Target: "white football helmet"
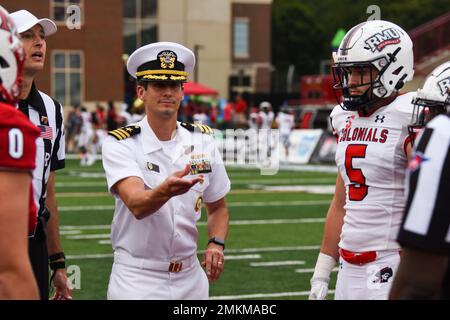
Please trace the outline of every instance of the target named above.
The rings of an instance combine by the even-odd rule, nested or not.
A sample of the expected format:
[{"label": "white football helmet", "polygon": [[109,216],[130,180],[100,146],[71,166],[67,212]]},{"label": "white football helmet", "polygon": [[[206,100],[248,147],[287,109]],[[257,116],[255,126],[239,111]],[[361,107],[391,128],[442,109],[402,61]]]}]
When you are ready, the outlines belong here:
[{"label": "white football helmet", "polygon": [[[405,83],[413,78],[413,44],[408,34],[399,26],[391,22],[380,20],[373,20],[359,24],[348,31],[342,41],[334,58],[333,72],[336,96],[343,96],[343,102],[337,101],[344,110],[359,110],[365,107],[369,107],[376,101],[389,96],[403,87]],[[350,95],[349,76],[349,68],[355,68],[361,71],[370,71],[370,82],[360,84],[351,88],[370,85],[363,95]],[[379,74],[372,73],[374,67]]]},{"label": "white football helmet", "polygon": [[0,5],[0,99],[11,104],[16,104],[20,91],[19,87],[22,77],[22,69],[25,57],[21,41],[18,34],[15,26],[7,11]]},{"label": "white football helmet", "polygon": [[414,140],[415,133],[426,125],[426,123],[439,114],[450,112],[450,60],[436,67],[426,79],[421,89],[418,89],[416,95],[412,100],[413,106],[413,113],[410,126],[409,127],[410,137],[413,142]]},{"label": "white football helmet", "polygon": [[270,111],[272,108],[271,103],[266,101],[264,101],[260,103],[259,108],[260,110],[265,111]]}]

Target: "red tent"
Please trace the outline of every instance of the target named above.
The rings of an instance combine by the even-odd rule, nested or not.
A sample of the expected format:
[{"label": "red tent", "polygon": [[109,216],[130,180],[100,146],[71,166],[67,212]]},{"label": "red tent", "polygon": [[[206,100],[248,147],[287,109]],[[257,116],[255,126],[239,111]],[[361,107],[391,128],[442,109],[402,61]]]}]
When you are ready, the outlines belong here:
[{"label": "red tent", "polygon": [[219,92],[215,90],[198,83],[192,82],[186,82],[184,85],[184,94],[187,95],[217,95],[218,93]]}]

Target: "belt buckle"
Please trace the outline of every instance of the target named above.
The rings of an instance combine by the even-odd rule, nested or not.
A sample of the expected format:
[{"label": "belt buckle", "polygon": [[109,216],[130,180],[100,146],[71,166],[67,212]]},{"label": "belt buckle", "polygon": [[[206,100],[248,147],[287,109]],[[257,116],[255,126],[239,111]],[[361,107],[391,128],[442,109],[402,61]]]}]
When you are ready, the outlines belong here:
[{"label": "belt buckle", "polygon": [[176,273],[181,271],[182,267],[182,262],[180,261],[173,261],[175,262],[170,262],[170,264],[168,270],[170,272],[174,272]]}]

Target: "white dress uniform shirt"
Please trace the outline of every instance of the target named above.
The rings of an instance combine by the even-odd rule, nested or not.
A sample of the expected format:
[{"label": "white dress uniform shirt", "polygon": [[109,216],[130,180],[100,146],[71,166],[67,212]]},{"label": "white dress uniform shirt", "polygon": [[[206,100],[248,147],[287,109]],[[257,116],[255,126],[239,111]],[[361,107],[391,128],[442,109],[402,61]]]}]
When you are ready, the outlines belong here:
[{"label": "white dress uniform shirt", "polygon": [[[103,164],[106,174],[108,187],[115,199],[115,210],[112,225],[111,239],[114,252],[123,252],[137,258],[142,258],[150,261],[167,262],[184,259],[196,254],[198,234],[196,223],[201,217],[201,201],[208,203],[214,202],[224,197],[230,191],[230,183],[220,154],[212,136],[198,132],[191,132],[177,123],[177,132],[172,143],[164,143],[158,139],[149,125],[146,117],[135,125],[140,126],[141,132],[123,140],[118,140],[111,136],[106,139],[103,145]],[[111,188],[119,181],[127,177],[136,176],[143,180],[146,188],[151,189],[157,187],[170,175],[174,172],[184,169],[187,163],[195,164],[210,164],[211,172],[204,174],[204,182],[196,184],[185,194],[173,197],[156,212],[140,220],[136,219],[118,195]],[[194,177],[189,174],[185,178]]]}]

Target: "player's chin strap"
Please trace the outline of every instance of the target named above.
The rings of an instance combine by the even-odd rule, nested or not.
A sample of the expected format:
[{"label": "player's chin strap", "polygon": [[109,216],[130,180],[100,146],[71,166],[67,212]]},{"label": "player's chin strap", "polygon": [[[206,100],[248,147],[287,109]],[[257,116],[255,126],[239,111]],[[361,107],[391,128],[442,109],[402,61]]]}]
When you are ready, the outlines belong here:
[{"label": "player's chin strap", "polygon": [[[60,269],[64,269],[66,268],[65,259],[65,255],[64,252],[59,252],[49,256],[49,264],[51,271],[52,269],[52,274],[49,281],[50,285],[50,287],[52,287],[52,283],[54,278],[56,274],[56,270]],[[62,259],[64,259],[64,260],[60,261],[56,261]]]}]

